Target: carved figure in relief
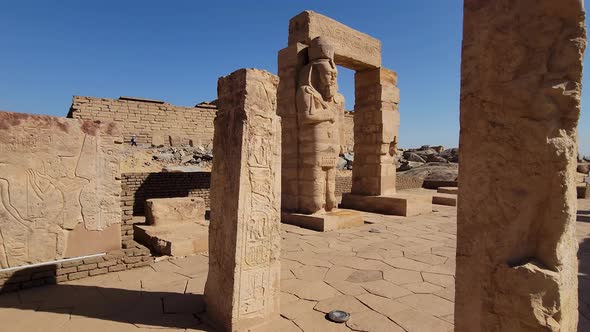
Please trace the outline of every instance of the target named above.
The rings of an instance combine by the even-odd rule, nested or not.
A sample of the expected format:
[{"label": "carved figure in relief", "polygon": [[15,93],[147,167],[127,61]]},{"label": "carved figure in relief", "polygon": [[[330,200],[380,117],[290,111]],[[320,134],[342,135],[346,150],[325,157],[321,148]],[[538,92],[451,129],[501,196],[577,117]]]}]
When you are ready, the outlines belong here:
[{"label": "carved figure in relief", "polygon": [[[78,175],[82,155],[79,151],[71,155],[54,157],[44,156],[45,160],[37,164],[31,163],[26,166],[26,162],[17,162],[13,165],[7,155],[5,162],[0,162],[4,175],[0,179],[0,268],[12,267],[34,262],[52,259],[63,255],[65,248],[64,236],[68,236],[64,231],[73,229],[80,223],[84,223],[84,215],[80,197],[83,189],[92,181],[84,177]],[[44,248],[40,250],[31,250],[41,244]]]},{"label": "carved figure in relief", "polygon": [[308,49],[308,63],[301,70],[299,74],[299,83],[296,98],[296,104],[299,124],[298,139],[300,157],[299,164],[299,212],[310,214],[325,211],[330,211],[336,208],[335,185],[336,165],[340,148],[339,141],[339,118],[344,106],[343,97],[337,93],[337,71],[334,59],[334,49],[321,36],[312,41]]}]

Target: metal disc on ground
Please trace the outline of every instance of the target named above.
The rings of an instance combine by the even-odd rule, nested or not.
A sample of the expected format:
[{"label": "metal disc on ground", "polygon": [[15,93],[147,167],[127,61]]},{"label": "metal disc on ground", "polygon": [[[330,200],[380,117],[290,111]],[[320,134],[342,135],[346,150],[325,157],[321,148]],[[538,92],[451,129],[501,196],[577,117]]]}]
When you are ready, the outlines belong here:
[{"label": "metal disc on ground", "polygon": [[328,317],[331,321],[339,323],[343,323],[349,320],[350,316],[350,314],[344,311],[338,310],[334,310],[328,313]]}]

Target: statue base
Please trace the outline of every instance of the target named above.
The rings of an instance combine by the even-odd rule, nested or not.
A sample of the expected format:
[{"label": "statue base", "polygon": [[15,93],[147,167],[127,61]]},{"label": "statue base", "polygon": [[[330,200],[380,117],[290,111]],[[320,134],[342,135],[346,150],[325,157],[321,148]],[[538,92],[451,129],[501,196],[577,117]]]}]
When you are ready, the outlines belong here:
[{"label": "statue base", "polygon": [[413,216],[432,212],[432,196],[428,195],[397,194],[380,196],[367,196],[347,193],[342,195],[342,202],[340,205],[346,208],[362,211],[391,215],[406,216]]},{"label": "statue base", "polygon": [[283,212],[281,216],[282,222],[304,228],[323,232],[347,228],[356,227],[364,225],[363,215],[360,212],[346,209],[336,209],[330,212],[317,213],[309,215],[296,213]]}]

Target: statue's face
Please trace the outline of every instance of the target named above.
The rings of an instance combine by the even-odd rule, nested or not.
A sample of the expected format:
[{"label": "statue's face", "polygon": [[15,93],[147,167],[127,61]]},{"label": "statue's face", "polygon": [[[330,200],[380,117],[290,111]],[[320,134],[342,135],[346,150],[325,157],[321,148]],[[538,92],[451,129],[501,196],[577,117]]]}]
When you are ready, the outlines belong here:
[{"label": "statue's face", "polygon": [[331,100],[336,95],[337,91],[337,72],[336,68],[332,67],[329,62],[322,62],[317,65],[317,70],[319,82],[319,87],[318,91],[321,93],[325,100]]}]

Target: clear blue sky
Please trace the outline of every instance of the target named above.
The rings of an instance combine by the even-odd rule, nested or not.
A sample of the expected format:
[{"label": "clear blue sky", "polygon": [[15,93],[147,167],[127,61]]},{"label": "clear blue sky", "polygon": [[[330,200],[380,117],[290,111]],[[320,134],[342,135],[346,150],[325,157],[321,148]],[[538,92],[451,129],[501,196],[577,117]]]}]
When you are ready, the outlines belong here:
[{"label": "clear blue sky", "polygon": [[[261,68],[276,73],[277,51],[287,45],[288,19],[307,8],[331,17],[381,40],[383,47],[383,66],[398,72],[401,92],[400,147],[413,147],[425,144],[453,147],[458,145],[459,121],[460,55],[462,20],[462,0],[374,1],[370,0],[310,1],[295,0],[223,1],[193,1],[111,0],[91,1],[55,0],[51,1],[3,0],[0,4],[0,110],[65,116],[71,103],[72,94],[113,98],[123,95],[160,99],[177,105],[190,105],[215,99],[217,78],[241,67]],[[353,109],[353,72],[343,69],[339,78],[341,89],[347,100],[347,109]],[[583,111],[579,129],[582,153],[590,155],[590,115]],[[583,109],[587,111],[590,101],[590,85],[586,74]]]}]

